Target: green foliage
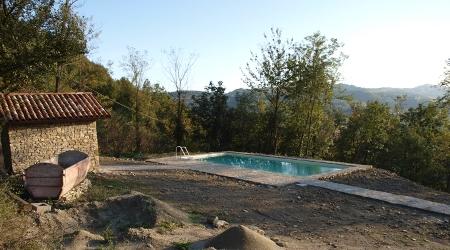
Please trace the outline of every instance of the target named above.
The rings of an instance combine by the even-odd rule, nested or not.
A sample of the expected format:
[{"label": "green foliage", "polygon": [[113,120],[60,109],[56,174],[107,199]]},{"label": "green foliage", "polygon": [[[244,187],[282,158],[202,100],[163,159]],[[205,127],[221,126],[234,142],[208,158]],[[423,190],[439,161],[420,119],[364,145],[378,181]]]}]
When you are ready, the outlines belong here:
[{"label": "green foliage", "polygon": [[237,102],[236,108],[229,108],[227,117],[230,121],[228,131],[228,135],[230,139],[230,143],[227,149],[243,152],[259,152],[265,143],[266,139],[264,132],[265,103],[259,98],[259,94],[252,92],[246,92],[240,93],[238,92],[235,97]]},{"label": "green foliage", "polygon": [[283,114],[286,101],[287,91],[290,81],[294,78],[292,70],[289,70],[289,66],[294,59],[293,56],[294,44],[292,40],[281,41],[281,29],[271,29],[272,36],[270,41],[265,34],[266,43],[260,47],[261,55],[251,52],[252,58],[250,59],[253,65],[247,64],[246,69],[247,73],[243,72],[244,76],[243,80],[253,91],[264,94],[270,104],[267,108],[268,115],[267,124],[268,134],[265,152],[277,154],[279,141],[279,130],[284,118]]},{"label": "green foliage", "polygon": [[178,228],[181,228],[185,226],[183,222],[178,221],[166,220],[167,221],[162,221],[159,225],[159,227],[157,231],[158,233],[163,234],[170,232]]},{"label": "green foliage", "polygon": [[196,140],[200,141],[202,145],[199,149],[203,151],[219,151],[223,150],[227,138],[224,133],[226,126],[227,101],[228,97],[225,94],[225,88],[221,85],[223,84],[220,80],[217,86],[211,82],[205,89],[199,97],[194,96],[192,97],[193,101],[190,114],[194,129],[193,133]]},{"label": "green foliage", "polygon": [[334,39],[328,40],[318,32],[305,38],[303,43],[295,44],[292,39],[282,42],[280,29],[272,29],[272,38],[261,47],[261,55],[252,53],[252,61],[254,69],[248,63],[246,69],[248,73],[244,73],[244,81],[254,92],[263,93],[269,104],[266,109],[265,120],[267,122],[265,127],[266,143],[264,153],[285,154],[307,157],[322,157],[329,154],[328,149],[332,143],[332,137],[336,128],[332,126],[334,118],[330,111],[334,95],[334,85],[341,79],[338,70],[347,56],[341,53],[337,55],[339,49],[343,46]]},{"label": "green foliage", "polygon": [[190,242],[184,241],[180,241],[176,242],[171,243],[174,245],[175,249],[180,250],[189,250],[190,248]]},{"label": "green foliage", "polygon": [[444,105],[448,106],[450,104],[449,100],[450,102],[450,60],[449,58],[446,62],[447,66],[445,69],[444,73],[444,77],[439,84],[439,86],[444,87],[446,91],[446,92],[440,99],[439,97],[439,102]]},{"label": "green foliage", "polygon": [[95,174],[89,173],[88,177],[92,183],[92,187],[79,199],[84,200],[89,202],[96,201],[104,201],[111,197],[124,194],[128,192],[127,184],[122,181],[118,180],[107,180],[97,176]]},{"label": "green foliage", "polygon": [[[157,84],[153,85],[146,80],[139,91],[132,83],[125,78],[122,78],[107,85],[110,89],[108,99],[109,111],[111,115],[111,119],[103,120],[98,121],[97,126],[99,145],[99,149],[102,154],[120,157],[127,152],[131,152],[135,154],[152,153],[163,153],[173,149],[174,141],[173,136],[175,124],[173,119],[173,115],[175,110],[174,103],[169,94]],[[139,93],[138,105],[139,109],[136,111],[136,93]]]},{"label": "green foliage", "polygon": [[88,41],[98,34],[89,22],[90,20],[77,15],[74,11],[76,1],[56,1],[46,0],[42,1],[30,0],[25,1],[9,0],[0,3],[0,51],[0,75],[2,79],[0,88],[2,92],[8,92],[20,90],[24,91],[36,91],[48,88],[49,76],[56,76],[57,89],[62,76],[62,68],[72,62],[79,56],[88,52]]},{"label": "green foliage", "polygon": [[390,135],[390,139],[386,146],[386,151],[382,160],[380,167],[388,169],[404,177],[424,185],[445,190],[449,185],[444,183],[448,178],[448,170],[447,163],[450,156],[448,153],[448,144],[446,140],[448,137],[449,119],[447,110],[439,107],[432,103],[427,106],[421,105],[415,108],[411,108],[400,116],[400,123]]},{"label": "green foliage", "polygon": [[172,48],[168,51],[163,51],[167,57],[167,62],[164,66],[164,71],[167,78],[173,85],[176,89],[174,94],[175,108],[172,119],[174,120],[175,124],[173,132],[173,137],[175,140],[176,146],[180,146],[184,145],[183,143],[188,136],[189,130],[189,121],[187,115],[186,94],[188,85],[191,80],[190,76],[191,70],[199,55],[192,52],[189,56],[185,56],[182,49],[176,49]]},{"label": "green foliage", "polygon": [[389,134],[391,127],[391,121],[393,118],[390,112],[390,107],[386,104],[382,104],[377,101],[372,102],[367,102],[367,106],[364,107],[360,102],[352,104],[353,113],[349,117],[346,127],[341,130],[341,136],[336,140],[337,150],[338,151],[335,157],[340,161],[367,164],[376,164],[375,160],[380,153],[383,153],[384,147],[389,139]]},{"label": "green foliage", "polygon": [[377,167],[389,170],[418,183],[441,190],[449,190],[450,182],[450,173],[449,169],[450,155],[448,150],[449,146],[449,118],[447,109],[440,107],[433,103],[426,105],[421,104],[417,107],[403,110],[402,102],[406,97],[399,97],[396,107],[392,111],[387,104],[382,104],[377,101],[369,101],[365,107],[361,102],[351,104],[353,112],[349,117],[345,125],[340,131],[340,135],[335,142],[332,160],[373,165]]},{"label": "green foliage", "polygon": [[3,237],[0,237],[0,249],[43,249],[51,246],[51,242],[43,242],[39,239],[27,237],[27,231],[29,223],[26,216],[20,213],[19,209],[15,202],[6,192],[10,190],[10,186],[6,183],[0,180],[0,233]]},{"label": "green foliage", "polygon": [[201,216],[198,214],[191,214],[190,216],[189,214],[189,219],[191,223],[198,224],[202,223],[201,222]]},{"label": "green foliage", "polygon": [[108,248],[111,249],[115,249],[114,242],[113,240],[115,235],[114,236],[114,232],[111,228],[107,227],[102,233],[102,235],[107,243],[108,243]]},{"label": "green foliage", "polygon": [[288,154],[306,157],[320,157],[326,154],[327,149],[332,143],[332,138],[335,128],[333,122],[334,118],[330,109],[332,105],[332,101],[335,96],[334,91],[335,85],[340,79],[340,75],[337,73],[339,68],[347,57],[343,53],[338,54],[339,49],[344,46],[335,39],[328,40],[318,32],[305,38],[303,43],[295,46],[295,58],[289,62],[289,68],[292,72],[293,77],[287,88],[288,92],[287,98],[288,102],[286,117],[291,118],[286,120],[287,145],[284,145]]}]

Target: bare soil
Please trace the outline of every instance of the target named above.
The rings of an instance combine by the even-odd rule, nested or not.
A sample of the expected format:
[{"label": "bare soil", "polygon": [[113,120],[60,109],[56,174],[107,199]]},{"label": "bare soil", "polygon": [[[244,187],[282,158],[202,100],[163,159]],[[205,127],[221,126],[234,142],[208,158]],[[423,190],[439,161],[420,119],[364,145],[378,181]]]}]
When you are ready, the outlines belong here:
[{"label": "bare soil", "polygon": [[[450,249],[450,227],[449,216],[442,215],[342,193],[312,186],[299,187],[294,184],[282,187],[275,187],[250,183],[234,179],[186,170],[155,170],[151,171],[125,171],[96,174],[93,178],[139,182],[149,196],[131,191],[128,195],[113,198],[105,202],[79,203],[72,208],[34,216],[35,229],[64,232],[65,240],[60,243],[68,249],[111,247],[122,249],[174,249],[174,242],[193,242],[191,249],[205,249],[209,242],[226,242],[226,238],[233,242],[240,238],[233,234],[225,234],[224,229],[213,229],[206,221],[207,216],[215,216],[230,223],[230,227],[243,225],[266,236],[256,242],[265,242],[266,238],[278,243],[280,249]],[[327,179],[329,181],[425,199],[445,204],[450,204],[450,194],[436,191],[419,185],[381,169],[370,169]],[[139,164],[141,162],[122,161],[101,157],[101,165],[124,163],[124,165]],[[244,237],[238,249],[255,249],[252,241],[246,241]]]}]

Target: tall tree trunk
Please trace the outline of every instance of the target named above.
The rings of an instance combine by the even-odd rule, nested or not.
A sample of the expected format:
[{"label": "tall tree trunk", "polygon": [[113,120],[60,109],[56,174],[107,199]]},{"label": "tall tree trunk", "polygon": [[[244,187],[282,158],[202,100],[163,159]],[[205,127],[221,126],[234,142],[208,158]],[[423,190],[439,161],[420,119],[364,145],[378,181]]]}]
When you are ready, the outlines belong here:
[{"label": "tall tree trunk", "polygon": [[182,114],[183,116],[182,107],[182,100],[183,102],[182,94],[181,90],[178,90],[177,93],[177,108],[176,123],[175,134],[177,146],[182,146],[183,132],[184,128],[183,127]]},{"label": "tall tree trunk", "polygon": [[139,102],[138,98],[139,88],[137,85],[136,92],[136,108],[135,127],[135,153],[140,153],[141,149],[141,143],[142,139],[140,134],[139,119]]},{"label": "tall tree trunk", "polygon": [[61,76],[62,70],[62,66],[58,63],[57,62],[56,71],[57,69],[56,76],[56,81],[55,88],[55,92],[58,93],[60,89]]},{"label": "tall tree trunk", "polygon": [[305,157],[309,157],[310,145],[311,141],[311,137],[312,119],[313,115],[312,115],[314,107],[315,107],[314,99],[312,96],[310,99],[310,103],[311,107],[307,115],[307,119],[308,125],[307,123],[308,129],[307,133],[306,150]]},{"label": "tall tree trunk", "polygon": [[276,92],[276,96],[274,108],[274,124],[273,139],[274,155],[277,155],[278,147],[278,115],[279,103],[281,94],[279,89],[277,87]]},{"label": "tall tree trunk", "polygon": [[450,192],[450,174],[447,175],[446,191],[446,192]]}]

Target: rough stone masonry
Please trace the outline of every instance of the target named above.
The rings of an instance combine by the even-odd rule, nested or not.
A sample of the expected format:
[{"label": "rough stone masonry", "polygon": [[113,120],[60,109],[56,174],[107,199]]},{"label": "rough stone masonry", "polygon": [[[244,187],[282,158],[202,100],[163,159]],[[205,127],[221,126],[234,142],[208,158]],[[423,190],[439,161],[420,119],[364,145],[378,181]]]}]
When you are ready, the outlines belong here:
[{"label": "rough stone masonry", "polygon": [[12,172],[19,175],[25,169],[32,165],[43,161],[68,150],[77,150],[87,154],[91,157],[90,171],[99,169],[98,146],[95,121],[79,121],[75,122],[62,122],[54,123],[17,125],[11,124],[7,136],[9,137]]}]

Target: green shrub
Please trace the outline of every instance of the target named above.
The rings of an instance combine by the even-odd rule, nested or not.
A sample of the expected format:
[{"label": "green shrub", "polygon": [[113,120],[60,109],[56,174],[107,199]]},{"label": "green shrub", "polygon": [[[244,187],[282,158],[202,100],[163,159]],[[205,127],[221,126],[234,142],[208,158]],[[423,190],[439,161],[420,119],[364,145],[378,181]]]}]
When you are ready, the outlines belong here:
[{"label": "green shrub", "polygon": [[190,243],[188,242],[182,241],[178,241],[180,242],[173,242],[172,244],[174,245],[175,249],[180,250],[189,250],[190,248]]},{"label": "green shrub", "polygon": [[172,221],[166,220],[167,221],[162,221],[159,226],[159,229],[156,231],[161,234],[166,234],[164,233],[170,232],[176,229],[181,227],[181,228],[185,226],[183,222]]},{"label": "green shrub", "polygon": [[11,190],[11,186],[6,182],[0,180],[0,249],[39,249],[46,248],[44,243],[35,238],[33,238],[27,235],[27,228],[32,223],[28,223],[26,216],[19,211],[19,207],[11,197],[6,193]]}]

